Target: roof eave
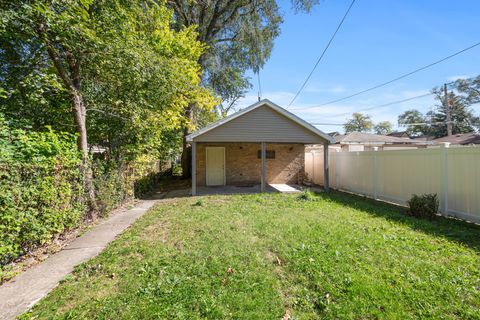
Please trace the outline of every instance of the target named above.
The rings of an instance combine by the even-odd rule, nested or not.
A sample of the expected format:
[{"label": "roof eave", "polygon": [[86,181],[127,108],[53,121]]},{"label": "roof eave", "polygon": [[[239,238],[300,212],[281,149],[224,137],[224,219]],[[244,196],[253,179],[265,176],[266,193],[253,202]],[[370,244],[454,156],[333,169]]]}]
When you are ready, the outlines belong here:
[{"label": "roof eave", "polygon": [[292,113],[286,110],[267,99],[264,99],[252,105],[231,115],[224,118],[192,133],[186,137],[186,142],[194,142],[195,138],[201,135],[222,125],[227,122],[231,121],[252,110],[263,105],[267,105],[281,114],[300,125],[309,130],[323,139],[330,144],[335,144],[335,139],[327,134],[321,131],[302,119],[298,117]]}]

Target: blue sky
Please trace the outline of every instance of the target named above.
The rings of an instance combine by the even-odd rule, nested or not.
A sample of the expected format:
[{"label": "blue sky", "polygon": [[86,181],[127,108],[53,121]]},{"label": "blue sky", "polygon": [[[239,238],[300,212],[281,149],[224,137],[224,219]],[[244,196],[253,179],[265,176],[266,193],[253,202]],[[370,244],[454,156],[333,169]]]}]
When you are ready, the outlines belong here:
[{"label": "blue sky", "polygon": [[[333,123],[344,123],[349,116],[334,116],[339,113],[352,112],[366,108],[427,93],[434,87],[457,78],[480,75],[480,46],[426,70],[387,86],[350,99],[323,107],[295,110],[316,105],[357,92],[433,62],[480,41],[480,1],[476,0],[422,0],[357,0],[340,31],[302,93],[288,110],[310,122]],[[273,53],[261,72],[262,97],[286,107],[309,73],[349,5],[351,0],[324,0],[309,14],[294,14],[290,1],[279,1],[284,18],[281,34],[275,41]],[[376,122],[387,120],[392,122],[396,127],[397,117],[402,111],[415,108],[427,113],[435,104],[433,98],[428,97],[365,112]],[[250,74],[253,87],[237,105],[242,108],[257,101],[257,80]],[[323,131],[343,131],[342,126],[318,126]],[[480,108],[477,104],[473,108],[475,113],[480,114]]]}]

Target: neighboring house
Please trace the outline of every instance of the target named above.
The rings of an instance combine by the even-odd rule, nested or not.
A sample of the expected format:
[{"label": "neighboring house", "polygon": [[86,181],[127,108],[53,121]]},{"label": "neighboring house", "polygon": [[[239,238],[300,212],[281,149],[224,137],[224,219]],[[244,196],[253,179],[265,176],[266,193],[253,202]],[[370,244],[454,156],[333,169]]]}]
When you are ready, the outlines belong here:
[{"label": "neighboring house", "polygon": [[328,133],[328,135],[332,137],[336,137],[336,136],[340,135],[340,133],[336,131],[333,132]]},{"label": "neighboring house", "polygon": [[[415,149],[424,148],[432,144],[432,142],[426,141],[419,141],[408,138],[401,138],[383,135],[370,134],[370,133],[353,132],[345,135],[339,135],[335,137],[335,144],[329,146],[332,149],[336,149],[339,151],[371,151],[376,149],[380,150]],[[316,150],[321,148],[317,146],[307,146],[307,152]]]},{"label": "neighboring house", "polygon": [[431,141],[435,139],[435,137],[434,136],[426,135],[421,135],[412,137],[410,137],[414,140],[419,141]]},{"label": "neighboring house", "polygon": [[388,136],[402,138],[410,138],[409,134],[405,131],[394,131],[396,132],[392,132],[388,134],[386,135]]},{"label": "neighboring house", "polygon": [[[195,195],[197,187],[230,185],[245,186],[260,184],[263,192],[267,183],[284,184],[302,184],[304,178],[305,144],[318,144],[326,146],[334,142],[333,138],[272,102],[268,100],[263,100],[235,113],[187,136],[187,141],[192,144],[192,194]],[[327,162],[324,168],[328,168]]]},{"label": "neighboring house", "polygon": [[447,142],[451,144],[452,145],[479,145],[480,143],[480,133],[472,132],[471,133],[459,134],[452,135],[439,138],[433,140],[433,142],[437,144]]}]

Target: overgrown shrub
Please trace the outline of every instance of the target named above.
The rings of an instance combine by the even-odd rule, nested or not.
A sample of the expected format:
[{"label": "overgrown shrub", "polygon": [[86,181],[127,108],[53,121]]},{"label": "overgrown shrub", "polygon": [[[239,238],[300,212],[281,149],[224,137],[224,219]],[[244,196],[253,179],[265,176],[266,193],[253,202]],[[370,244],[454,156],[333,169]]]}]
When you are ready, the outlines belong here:
[{"label": "overgrown shrub", "polygon": [[309,190],[310,189],[304,189],[297,197],[297,199],[303,201],[317,201],[319,198],[316,193]]},{"label": "overgrown shrub", "polygon": [[145,155],[144,156],[137,158],[133,165],[133,175],[134,195],[137,197],[141,196],[148,192],[152,191],[158,182],[161,176],[159,166],[159,161],[151,156]]},{"label": "overgrown shrub", "polygon": [[[67,230],[78,227],[86,212],[84,197],[85,193],[81,171],[81,155],[77,150],[76,136],[66,133],[56,132],[49,128],[42,132],[38,132],[18,129],[8,124],[0,113],[0,267]],[[127,163],[99,160],[93,161],[94,181],[99,215],[103,216],[126,201],[151,190],[158,179],[158,163],[148,155]],[[2,277],[0,268],[0,281]]]},{"label": "overgrown shrub", "polygon": [[131,187],[129,187],[126,177],[128,174],[127,170],[124,165],[110,161],[95,161],[93,166],[94,178],[94,183],[96,191],[96,201],[98,212],[100,217],[104,217],[112,210],[131,198]]},{"label": "overgrown shrub", "polygon": [[429,194],[417,195],[413,194],[411,199],[407,201],[408,209],[408,214],[417,217],[427,218],[431,218],[435,216],[438,211],[439,207],[439,202],[437,194]]},{"label": "overgrown shrub", "polygon": [[55,132],[49,128],[44,132],[30,132],[9,127],[5,120],[0,117],[0,265],[7,263],[36,246],[41,244],[67,229],[77,226],[85,209],[83,198],[84,190],[79,167],[81,159],[76,146],[76,136],[68,134]]},{"label": "overgrown shrub", "polygon": [[96,200],[100,216],[105,216],[113,209],[135,197],[139,197],[153,190],[160,176],[159,169],[159,162],[148,156],[144,156],[132,161],[112,161],[96,160],[93,166],[94,170],[94,180],[96,191]]}]

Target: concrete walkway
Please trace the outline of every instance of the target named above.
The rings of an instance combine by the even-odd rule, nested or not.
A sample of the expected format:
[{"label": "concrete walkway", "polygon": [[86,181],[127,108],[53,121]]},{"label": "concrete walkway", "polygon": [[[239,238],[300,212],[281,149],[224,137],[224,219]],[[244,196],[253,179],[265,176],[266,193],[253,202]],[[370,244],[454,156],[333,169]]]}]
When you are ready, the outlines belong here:
[{"label": "concrete walkway", "polygon": [[100,253],[103,249],[121,233],[154,205],[158,200],[155,199],[163,198],[166,194],[156,194],[153,200],[141,200],[134,208],[127,210],[123,210],[115,213],[97,226],[72,242],[59,252],[46,259],[46,260],[22,273],[10,281],[0,286],[0,320],[12,319],[31,308],[34,304],[49,293],[66,276],[73,271],[75,266],[89,260]]}]

